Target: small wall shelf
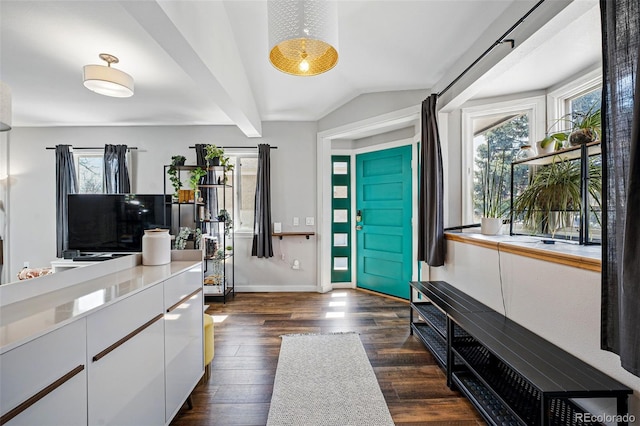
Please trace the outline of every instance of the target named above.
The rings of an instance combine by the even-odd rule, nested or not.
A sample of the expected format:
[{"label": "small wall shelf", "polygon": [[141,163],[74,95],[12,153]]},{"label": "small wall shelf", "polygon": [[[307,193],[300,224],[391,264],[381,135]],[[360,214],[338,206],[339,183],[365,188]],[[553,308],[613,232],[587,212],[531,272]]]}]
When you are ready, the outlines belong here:
[{"label": "small wall shelf", "polygon": [[281,233],[272,233],[272,236],[277,237],[278,237],[281,241],[283,237],[294,236],[305,236],[307,240],[309,237],[315,235],[315,232],[283,232]]}]

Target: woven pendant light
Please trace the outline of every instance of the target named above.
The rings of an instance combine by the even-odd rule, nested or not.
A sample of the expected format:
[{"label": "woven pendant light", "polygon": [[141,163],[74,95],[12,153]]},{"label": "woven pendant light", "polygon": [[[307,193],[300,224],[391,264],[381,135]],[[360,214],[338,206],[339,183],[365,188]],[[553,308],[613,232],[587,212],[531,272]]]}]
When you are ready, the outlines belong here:
[{"label": "woven pendant light", "polygon": [[268,13],[270,60],[273,66],[283,72],[294,75],[303,76],[311,76],[323,73],[331,69],[337,64],[338,58],[337,44],[338,38],[337,5],[336,1],[312,0],[268,0]]}]

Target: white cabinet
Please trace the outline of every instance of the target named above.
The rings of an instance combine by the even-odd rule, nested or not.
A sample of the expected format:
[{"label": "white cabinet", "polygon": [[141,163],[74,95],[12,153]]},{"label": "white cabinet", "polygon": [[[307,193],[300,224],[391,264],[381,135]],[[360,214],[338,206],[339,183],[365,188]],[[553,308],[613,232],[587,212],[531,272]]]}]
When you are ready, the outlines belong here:
[{"label": "white cabinet", "polygon": [[203,304],[202,281],[202,267],[199,265],[164,281],[165,332],[166,420],[167,425],[190,394],[204,373],[203,348]]},{"label": "white cabinet", "polygon": [[86,359],[86,332],[84,320],[78,320],[41,336],[0,355],[0,407],[1,417],[0,424],[33,426],[60,425],[85,425],[87,420]]},{"label": "white cabinet", "polygon": [[164,366],[164,358],[163,285],[155,285],[103,309],[87,317],[88,387],[88,425],[161,425],[165,423]]}]

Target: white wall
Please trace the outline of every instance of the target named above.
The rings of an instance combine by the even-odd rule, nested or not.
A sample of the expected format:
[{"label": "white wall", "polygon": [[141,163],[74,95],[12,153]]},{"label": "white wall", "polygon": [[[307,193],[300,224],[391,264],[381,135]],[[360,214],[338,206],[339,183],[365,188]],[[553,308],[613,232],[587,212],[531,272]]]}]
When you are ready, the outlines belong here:
[{"label": "white wall", "polygon": [[622,368],[617,355],[600,349],[600,273],[557,264],[459,242],[447,241],[447,257],[444,267],[429,268],[430,279],[445,281],[499,312],[504,313],[506,307],[506,316],[582,360],[634,389],[634,394],[630,399],[632,413],[640,420],[640,379]]},{"label": "white wall", "polygon": [[[316,187],[315,182],[315,144],[317,129],[315,123],[305,122],[288,123],[271,122],[263,124],[263,138],[247,138],[234,126],[98,127],[12,128],[10,143],[10,196],[8,206],[10,235],[9,248],[11,262],[9,266],[10,281],[15,281],[15,276],[27,260],[33,268],[47,266],[55,257],[55,151],[44,148],[60,144],[99,147],[107,143],[125,144],[138,147],[133,153],[132,183],[134,193],[163,193],[164,165],[168,164],[172,155],[181,154],[186,156],[188,163],[195,164],[195,150],[188,148],[197,143],[213,143],[223,146],[255,146],[260,142],[279,147],[271,152],[272,202],[272,220],[282,222],[285,231],[295,215],[303,218],[315,216]],[[285,262],[279,257],[260,259],[250,257],[250,239],[236,238],[236,285],[238,290],[266,289],[271,290],[315,290],[316,269],[315,265],[316,251],[315,240],[274,240],[274,251],[285,254]],[[293,270],[287,265],[294,257],[300,260],[301,269]],[[309,229],[301,225],[300,230]]]}]

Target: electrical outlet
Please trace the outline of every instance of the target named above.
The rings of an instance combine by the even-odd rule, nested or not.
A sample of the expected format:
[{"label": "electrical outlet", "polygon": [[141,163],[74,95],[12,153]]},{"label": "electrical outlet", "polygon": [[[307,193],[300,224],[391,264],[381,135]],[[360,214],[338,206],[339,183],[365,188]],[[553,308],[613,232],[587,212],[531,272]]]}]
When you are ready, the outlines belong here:
[{"label": "electrical outlet", "polygon": [[293,217],[293,226],[299,226],[299,217]]},{"label": "electrical outlet", "polygon": [[314,217],[306,217],[306,218],[305,222],[307,226],[313,226],[314,224]]},{"label": "electrical outlet", "polygon": [[285,260],[285,255],[283,252],[281,255],[281,260],[285,261],[283,260]]}]

